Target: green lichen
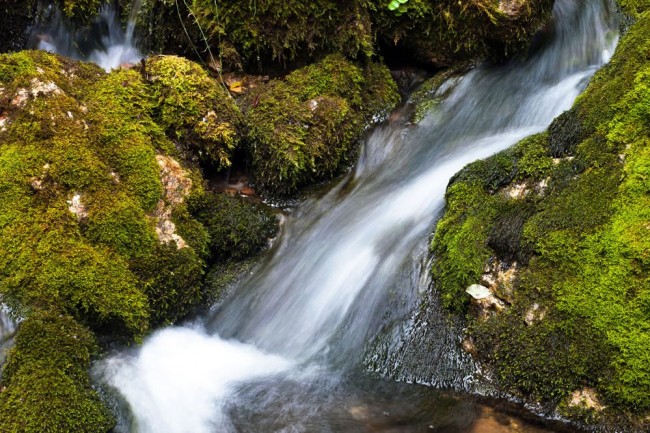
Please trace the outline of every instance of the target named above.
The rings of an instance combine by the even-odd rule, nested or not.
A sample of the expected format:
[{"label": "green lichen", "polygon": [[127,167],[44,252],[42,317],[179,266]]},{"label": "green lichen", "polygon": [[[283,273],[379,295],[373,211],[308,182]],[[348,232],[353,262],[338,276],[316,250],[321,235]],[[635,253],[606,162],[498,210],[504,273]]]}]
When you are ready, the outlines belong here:
[{"label": "green lichen", "polygon": [[247,97],[245,104],[245,112],[250,131],[253,176],[258,187],[275,194],[289,194],[310,183],[331,177],[339,170],[367,125],[376,118],[386,115],[398,100],[396,87],[385,67],[371,63],[364,69],[349,62],[339,55],[332,55],[318,63],[295,71],[282,80],[273,80],[266,85],[253,90]]},{"label": "green lichen", "polygon": [[[448,210],[440,222],[432,246],[436,261],[432,272],[448,306],[462,308],[468,300],[462,292],[468,284],[479,282],[482,265],[480,256],[509,260],[508,252],[525,251],[525,259],[519,258],[514,297],[508,310],[485,321],[474,320],[470,329],[482,360],[493,368],[503,388],[525,397],[555,402],[568,414],[592,421],[605,421],[641,431],[648,428],[646,416],[650,410],[650,315],[650,244],[647,232],[650,219],[650,125],[650,67],[647,56],[650,12],[642,12],[622,40],[610,64],[597,73],[572,110],[557,118],[546,133],[525,140],[514,148],[462,170],[448,190]],[[596,389],[606,408],[603,412],[575,410],[566,404],[569,393],[587,387]],[[508,197],[503,190],[514,183],[525,183],[529,193],[524,197]],[[534,302],[545,312],[543,319],[524,321]],[[504,233],[503,224],[518,229],[509,234]],[[473,253],[467,245],[477,246]]]}]

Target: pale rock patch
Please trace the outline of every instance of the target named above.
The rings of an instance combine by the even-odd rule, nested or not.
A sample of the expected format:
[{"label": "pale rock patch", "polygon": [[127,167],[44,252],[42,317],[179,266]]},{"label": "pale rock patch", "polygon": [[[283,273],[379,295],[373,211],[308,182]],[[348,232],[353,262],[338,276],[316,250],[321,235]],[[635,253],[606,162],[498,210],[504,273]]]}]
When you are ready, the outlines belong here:
[{"label": "pale rock patch", "polygon": [[600,401],[595,389],[586,387],[580,390],[575,391],[569,396],[568,407],[581,407],[598,411],[602,411],[605,407]]},{"label": "pale rock patch", "polygon": [[192,186],[192,180],[188,177],[187,173],[177,161],[170,157],[162,155],[157,155],[156,158],[160,171],[163,188],[163,198],[158,203],[154,212],[154,216],[157,220],[156,229],[157,236],[160,243],[166,243],[175,242],[179,250],[188,246],[184,239],[176,233],[176,227],[171,218],[173,210],[178,205],[183,203],[185,199],[189,194]]},{"label": "pale rock patch", "polygon": [[79,193],[75,193],[71,199],[67,200],[68,208],[70,212],[76,216],[79,221],[85,219],[88,215],[87,209],[81,200],[81,196]]}]

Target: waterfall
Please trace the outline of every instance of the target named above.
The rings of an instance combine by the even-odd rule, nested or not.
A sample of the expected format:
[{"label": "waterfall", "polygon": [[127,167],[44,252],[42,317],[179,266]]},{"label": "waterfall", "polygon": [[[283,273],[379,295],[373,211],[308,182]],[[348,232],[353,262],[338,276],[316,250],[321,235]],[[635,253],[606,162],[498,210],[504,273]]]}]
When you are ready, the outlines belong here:
[{"label": "waterfall", "polygon": [[[323,197],[306,200],[288,216],[285,230],[271,252],[223,305],[191,325],[167,328],[152,335],[141,347],[111,356],[95,367],[102,380],[117,390],[124,403],[117,432],[162,433],[204,433],[222,431],[342,431],[340,407],[345,406],[347,415],[355,420],[365,406],[355,404],[368,386],[357,372],[367,343],[385,323],[394,323],[394,338],[385,343],[387,353],[376,370],[390,372],[386,364],[404,362],[395,352],[413,350],[423,326],[445,326],[412,313],[428,289],[426,258],[428,237],[444,205],[444,194],[449,179],[469,162],[492,155],[531,134],[544,130],[553,118],[569,108],[596,69],[608,60],[616,42],[616,25],[604,0],[557,0],[551,40],[528,60],[498,67],[483,66],[444,84],[451,92],[418,126],[405,128],[393,125],[381,126],[369,136],[357,168]],[[430,342],[440,356],[431,360],[442,365],[425,373],[428,382],[450,387],[463,382],[471,367],[450,339]],[[457,401],[444,404],[461,419],[473,410]],[[441,414],[437,426],[448,425]]]},{"label": "waterfall", "polygon": [[126,64],[138,63],[143,56],[136,46],[134,34],[137,16],[141,5],[141,0],[134,0],[131,7],[126,29],[122,28],[118,11],[114,3],[107,3],[102,6],[98,15],[89,27],[71,31],[68,26],[61,12],[51,4],[46,12],[44,22],[37,24],[31,31],[31,45],[39,49],[59,54],[76,59],[94,62],[108,71]]}]

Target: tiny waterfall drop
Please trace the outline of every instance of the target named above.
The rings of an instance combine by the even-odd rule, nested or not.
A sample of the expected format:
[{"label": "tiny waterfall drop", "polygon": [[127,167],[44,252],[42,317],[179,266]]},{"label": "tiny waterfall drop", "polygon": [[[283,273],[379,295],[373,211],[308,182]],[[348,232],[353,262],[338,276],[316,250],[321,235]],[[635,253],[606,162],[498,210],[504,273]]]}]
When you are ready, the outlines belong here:
[{"label": "tiny waterfall drop", "polygon": [[60,11],[50,5],[45,22],[36,25],[32,30],[32,45],[39,49],[59,54],[76,59],[89,61],[97,64],[108,71],[126,64],[138,63],[143,56],[136,46],[134,37],[137,15],[141,5],[141,0],[134,0],[130,10],[126,30],[122,28],[119,15],[114,3],[108,3],[102,6],[97,18],[87,28],[70,31]]},{"label": "tiny waterfall drop", "polygon": [[[365,417],[366,404],[360,403],[365,385],[362,375],[355,374],[369,339],[373,338],[388,312],[385,307],[396,297],[415,307],[427,280],[417,273],[426,272],[427,237],[444,205],[444,194],[449,179],[468,163],[507,148],[528,135],[544,130],[553,118],[569,108],[596,69],[606,62],[616,43],[616,25],[605,0],[558,0],[554,9],[553,40],[526,62],[497,67],[480,67],[448,83],[453,90],[418,127],[402,129],[389,125],[376,129],[367,140],[364,156],[354,171],[322,198],[306,200],[288,218],[285,230],[274,249],[221,307],[192,325],[164,329],[151,336],[141,348],[112,356],[96,366],[102,379],[117,390],[128,408],[115,431],[146,433],[206,433],[218,431],[355,431],[355,422]],[[442,395],[437,409],[426,407],[430,413],[447,410],[424,428],[439,428],[443,431],[465,431],[472,417],[472,405],[461,400],[445,401]],[[456,386],[469,368],[459,355],[447,368],[449,377],[434,382],[442,386]],[[452,342],[439,342],[447,352],[459,351]],[[409,398],[391,388],[390,398]]]},{"label": "tiny waterfall drop", "polygon": [[13,344],[13,340],[16,332],[17,322],[11,317],[9,308],[5,304],[0,304],[0,379],[2,376],[2,367],[6,359],[7,352]]}]

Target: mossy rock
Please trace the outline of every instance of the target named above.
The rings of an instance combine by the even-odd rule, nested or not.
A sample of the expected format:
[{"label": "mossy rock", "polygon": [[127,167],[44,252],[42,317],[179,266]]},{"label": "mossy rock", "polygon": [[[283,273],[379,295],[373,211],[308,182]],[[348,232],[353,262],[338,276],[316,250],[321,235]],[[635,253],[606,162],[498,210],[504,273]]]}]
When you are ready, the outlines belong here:
[{"label": "mossy rock", "polygon": [[228,93],[226,89],[197,64],[181,57],[171,56],[157,56],[148,59],[146,63],[146,72],[153,98],[156,102],[155,119],[164,130],[190,154],[199,155],[200,159],[214,165],[218,168],[228,167],[231,163],[230,159],[232,152],[238,145],[242,134],[243,119],[238,107]]},{"label": "mossy rock", "polygon": [[[453,1],[412,0],[402,5],[398,11],[389,10],[387,1],[363,0],[296,0],[288,3],[276,0],[260,2],[234,2],[222,0],[194,0],[185,3],[166,0],[161,2],[144,2],[140,26],[147,29],[146,39],[161,51],[168,52],[179,49],[184,53],[194,52],[198,55],[209,50],[206,55],[223,62],[225,67],[262,71],[291,69],[320,59],[329,54],[340,53],[349,58],[368,59],[382,49],[396,50],[402,58],[406,55],[410,60],[435,66],[448,65],[463,61],[490,58],[498,59],[526,52],[533,35],[549,18],[553,2],[549,0],[529,0],[513,2],[476,2],[460,3]],[[185,32],[193,45],[191,49],[184,40]]]},{"label": "mossy rock", "polygon": [[88,374],[91,358],[96,349],[96,342],[92,333],[72,318],[52,310],[34,312],[19,327],[15,340],[15,345],[11,350],[8,363],[4,367],[2,381],[3,390],[0,394],[0,430],[9,433],[39,433],[44,432],[61,433],[76,432],[89,433],[108,432],[114,425],[113,417],[103,405],[95,391],[91,388]]},{"label": "mossy rock", "polygon": [[258,188],[275,195],[287,195],[310,183],[329,178],[339,172],[367,126],[387,115],[400,99],[388,70],[383,66],[371,63],[362,68],[338,55],[332,55],[320,62],[293,72],[283,79],[277,79],[248,93],[244,105],[246,119],[250,129],[252,169],[254,180]]},{"label": "mossy rock", "polygon": [[[637,21],[623,37],[610,63],[596,74],[573,108],[554,121],[547,133],[536,135],[489,159],[469,165],[455,177],[447,192],[447,211],[438,224],[432,245],[434,279],[446,305],[464,312],[469,300],[463,292],[468,285],[479,282],[488,259],[512,260],[512,252],[526,252],[526,259],[516,258],[518,265],[510,309],[485,321],[475,319],[469,328],[481,359],[492,369],[504,390],[538,401],[553,402],[570,416],[627,427],[631,431],[646,431],[650,409],[650,321],[648,316],[650,293],[650,245],[646,231],[650,215],[649,188],[650,168],[650,63],[647,58],[650,12],[637,12]],[[575,411],[565,403],[572,392],[588,388],[596,390],[605,410]],[[514,185],[523,186],[528,193],[519,196],[507,194]],[[543,316],[532,321],[530,311],[545,311]]]}]

